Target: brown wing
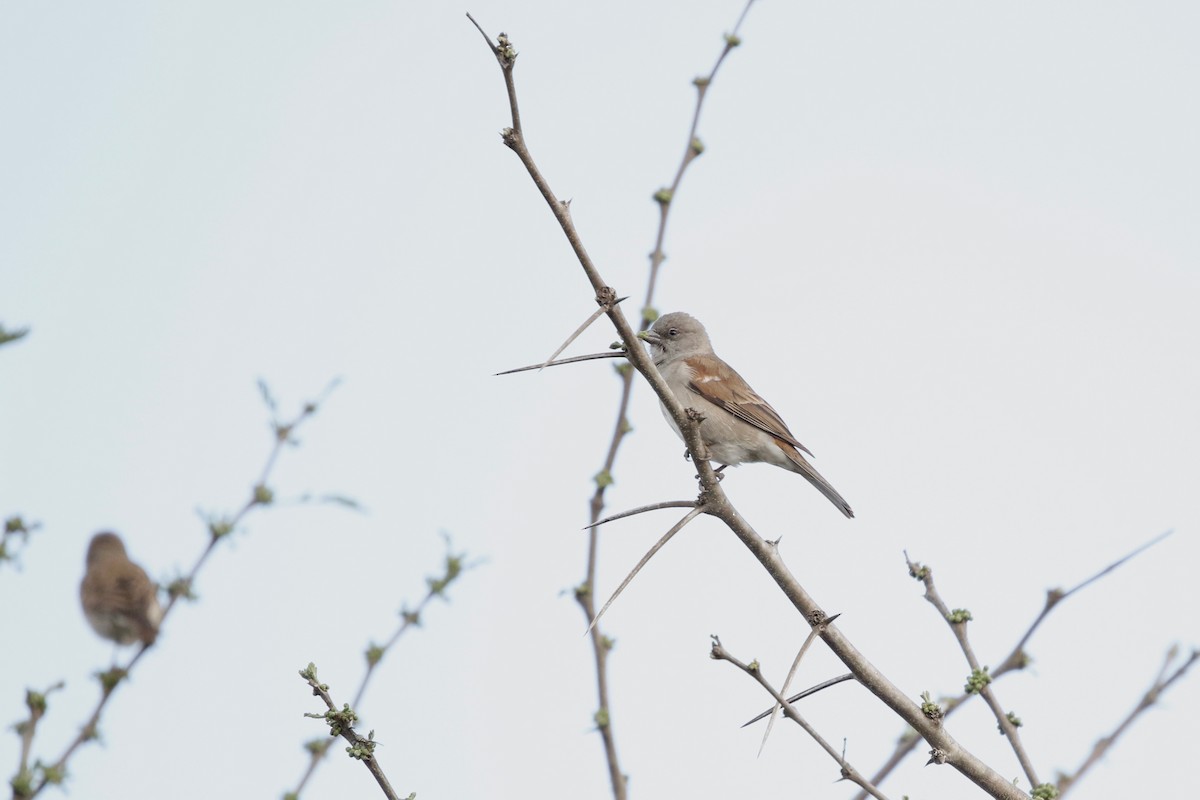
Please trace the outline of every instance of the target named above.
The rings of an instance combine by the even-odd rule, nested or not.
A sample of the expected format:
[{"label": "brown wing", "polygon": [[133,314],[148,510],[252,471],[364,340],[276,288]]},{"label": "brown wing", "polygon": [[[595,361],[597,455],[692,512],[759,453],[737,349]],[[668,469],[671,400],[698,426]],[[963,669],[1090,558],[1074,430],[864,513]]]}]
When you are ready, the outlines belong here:
[{"label": "brown wing", "polygon": [[688,358],[688,364],[692,371],[692,378],[689,388],[711,402],[723,408],[741,420],[795,447],[811,456],[811,452],[795,438],[777,412],[748,385],[735,370],[716,356],[709,356],[701,360]]},{"label": "brown wing", "polygon": [[152,609],[156,608],[157,589],[154,583],[140,567],[130,561],[121,559],[102,564],[99,573],[91,571],[85,579],[82,588],[85,606],[103,608],[107,613],[119,615],[127,619],[137,631],[138,638],[147,643],[155,641],[158,629],[158,620],[152,616]]}]

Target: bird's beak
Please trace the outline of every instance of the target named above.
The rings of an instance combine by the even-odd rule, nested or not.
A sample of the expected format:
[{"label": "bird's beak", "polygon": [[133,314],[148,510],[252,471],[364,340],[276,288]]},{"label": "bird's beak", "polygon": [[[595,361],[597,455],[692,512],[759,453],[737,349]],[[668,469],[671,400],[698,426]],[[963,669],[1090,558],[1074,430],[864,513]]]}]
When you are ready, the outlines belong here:
[{"label": "bird's beak", "polygon": [[651,330],[638,332],[637,337],[653,345],[659,345],[662,343],[662,339],[658,334]]}]

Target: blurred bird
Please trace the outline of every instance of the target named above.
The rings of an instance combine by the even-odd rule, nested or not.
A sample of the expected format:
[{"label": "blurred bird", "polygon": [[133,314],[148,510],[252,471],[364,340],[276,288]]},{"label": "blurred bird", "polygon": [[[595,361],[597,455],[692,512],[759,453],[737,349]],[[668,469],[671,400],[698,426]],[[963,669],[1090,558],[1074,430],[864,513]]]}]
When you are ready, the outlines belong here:
[{"label": "blurred bird", "polygon": [[140,640],[146,646],[153,644],[157,636],[163,613],[158,597],[158,588],[143,569],[129,559],[122,541],[114,532],[100,532],[93,537],[88,548],[86,563],[87,569],[80,587],[81,604],[86,617],[92,628],[102,637],[121,645],[128,645]]},{"label": "blurred bird", "polygon": [[[679,402],[704,415],[699,431],[713,461],[730,467],[749,462],[765,462],[803,475],[848,518],[855,516],[852,509],[832,486],[799,452],[811,454],[793,435],[776,411],[748,385],[739,374],[715,354],[704,325],[686,313],[674,312],[660,317],[642,337],[649,342],[654,362]],[[663,406],[663,413],[681,439],[683,434]]]}]

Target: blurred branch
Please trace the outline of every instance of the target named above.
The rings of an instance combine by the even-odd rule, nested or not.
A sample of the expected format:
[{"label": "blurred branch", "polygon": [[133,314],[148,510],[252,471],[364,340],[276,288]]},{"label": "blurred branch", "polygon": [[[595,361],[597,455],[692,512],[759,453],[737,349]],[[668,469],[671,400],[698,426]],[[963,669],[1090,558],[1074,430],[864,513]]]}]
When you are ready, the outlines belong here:
[{"label": "blurred branch", "polygon": [[[425,609],[435,598],[447,599],[446,591],[464,572],[477,566],[479,562],[466,563],[466,553],[453,553],[450,541],[446,536],[447,549],[441,575],[427,577],[427,592],[414,609],[403,608],[400,613],[401,623],[385,643],[381,645],[370,643],[365,653],[367,668],[351,705],[355,710],[360,708],[370,679],[385,655],[411,627],[420,627]],[[285,800],[297,800],[308,782],[332,745],[333,739],[321,739],[307,743],[306,748],[310,756],[309,765],[294,789],[284,795]]]},{"label": "blurred branch", "polygon": [[[352,728],[358,717],[349,705],[344,705],[341,710],[337,709],[328,690],[328,685],[317,682],[315,665],[311,663],[304,669],[299,671],[300,676],[312,687],[314,696],[319,696],[324,702],[328,709],[324,714],[306,713],[306,717],[324,720],[329,726],[331,736],[341,736],[351,744],[345,749],[351,758],[362,761],[379,785],[385,796],[390,800],[400,800],[374,756],[374,751],[378,743],[374,739],[373,729],[365,739]],[[408,795],[408,800],[415,798],[415,793]]]},{"label": "blurred branch", "polygon": [[19,567],[18,551],[14,550],[11,543],[20,540],[22,550],[28,543],[29,534],[41,527],[40,523],[26,523],[20,515],[14,515],[5,520],[2,534],[0,534],[0,564],[11,561]]},{"label": "blurred branch", "polygon": [[[862,775],[811,726],[796,710],[789,701],[766,680],[757,661],[746,664],[737,659],[724,648],[717,636],[713,636],[710,657],[716,660],[721,660],[732,664],[757,681],[775,700],[777,707],[782,709],[785,716],[795,722],[811,736],[814,740],[840,766],[841,780],[849,780],[878,800],[888,800],[885,796]],[[814,633],[819,633],[823,625],[813,627]]]},{"label": "blurred branch", "polygon": [[28,327],[10,330],[6,328],[0,323],[0,346],[12,343],[18,341],[27,336],[30,331]]},{"label": "blurred branch", "polygon": [[[46,766],[39,761],[30,766],[29,760],[32,752],[32,746],[37,727],[48,707],[47,698],[52,692],[63,689],[65,682],[60,681],[41,692],[27,689],[25,703],[29,713],[29,718],[16,724],[14,728],[21,741],[18,771],[10,783],[14,798],[23,798],[32,796],[34,782],[40,778],[46,779]],[[61,783],[62,775],[56,773],[52,775],[54,784]]]},{"label": "blurred branch", "polygon": [[1171,668],[1178,656],[1178,648],[1173,646],[1168,651],[1159,672],[1151,686],[1131,712],[1125,717],[1112,733],[1098,740],[1089,755],[1073,774],[1060,776],[1056,784],[1060,798],[1066,794],[1092,766],[1100,760],[1137,717],[1154,705],[1162,694],[1174,683],[1182,677],[1200,657],[1200,650],[1194,650],[1172,673]]},{"label": "blurred branch", "polygon": [[[694,460],[708,512],[722,520],[757,559],[795,607],[813,627],[828,617],[794,577],[774,546],[759,535],[734,508],[720,486],[699,433],[699,421],[683,407],[664,381],[618,306],[610,304],[618,294],[606,284],[586,250],[570,216],[568,204],[558,200],[529,152],[520,123],[513,71],[517,53],[507,35],[501,34],[495,44],[479,29],[502,70],[512,113],[512,127],[502,130],[502,141],[516,154],[561,227],[601,305],[609,303],[606,312],[626,347],[627,357],[650,386],[679,429]],[[948,763],[995,798],[1027,798],[1026,794],[955,741],[938,721],[926,717],[917,704],[910,699],[845,638],[836,627],[830,626],[821,633],[823,641],[857,678],[860,683],[920,733],[932,745],[935,763]],[[607,701],[605,662],[611,643],[596,627],[592,630],[593,650],[596,655],[597,677],[602,705],[596,716],[605,744],[615,800],[625,799],[625,781],[617,762]],[[603,488],[611,483],[611,468],[616,446],[628,428],[624,412],[631,384],[625,383],[616,434],[605,467],[596,477],[598,491],[593,498],[593,519],[598,518],[603,502]],[[575,590],[577,598],[591,619],[596,540],[593,532],[589,552],[589,571],[587,581]],[[740,41],[732,34],[726,37],[727,46],[736,46]]]},{"label": "blurred branch", "polygon": [[[279,454],[285,445],[296,444],[294,435],[299,426],[313,415],[335,384],[331,384],[317,401],[306,403],[298,415],[286,423],[279,421],[274,402],[264,384],[259,383],[271,412],[274,442],[257,482],[252,488],[249,498],[236,513],[228,517],[211,517],[207,519],[209,541],[187,576],[174,580],[167,588],[169,599],[163,611],[163,623],[180,598],[193,599],[192,587],[202,567],[219,542],[235,530],[252,510],[270,505],[274,496],[267,483]],[[149,648],[142,645],[124,666],[115,666],[97,675],[101,685],[101,696],[90,717],[64,751],[52,764],[46,765],[39,760],[31,767],[28,762],[29,748],[24,743],[26,734],[32,739],[33,729],[45,710],[44,695],[40,711],[35,714],[32,709],[30,719],[18,724],[18,730],[27,725],[28,733],[23,733],[23,756],[17,776],[12,783],[14,800],[27,800],[36,796],[48,785],[62,783],[69,759],[81,745],[98,737],[98,724],[109,699]]]},{"label": "blurred branch", "polygon": [[[1026,630],[1012,650],[990,674],[993,682],[1010,672],[1025,669],[1031,660],[1025,648],[1035,632],[1053,609],[1062,601],[1105,576],[1171,535],[1172,531],[1168,530],[1143,544],[1100,570],[1068,590],[1056,589],[1048,590],[1043,608]],[[871,779],[878,786],[917,746],[917,740],[906,733],[899,741],[891,756]],[[949,716],[974,695],[965,691],[955,697],[939,699],[942,716]],[[866,794],[858,793],[852,800],[865,800]]]},{"label": "blurred branch", "polygon": [[[469,13],[469,18],[482,35],[501,68],[509,101],[512,125],[502,133],[505,143],[516,152],[560,224],[597,294],[597,301],[616,327],[635,369],[645,376],[658,396],[677,417],[684,411],[657,373],[615,303],[605,305],[604,298],[616,298],[616,293],[603,282],[583,247],[569,214],[569,204],[558,201],[537,168],[524,142],[513,72],[517,53],[507,36],[501,32],[495,44]],[[612,484],[616,458],[624,438],[632,429],[627,417],[633,383],[633,370],[628,362],[616,366],[621,382],[615,425],[603,464],[595,479],[596,487],[591,498],[586,568],[583,582],[576,588],[575,597],[588,621],[597,619],[594,592],[596,586],[599,532],[597,524],[603,512],[607,487]],[[748,0],[732,32],[724,37],[724,45],[708,77],[696,78],[697,99],[684,153],[671,186],[654,194],[660,217],[641,315],[640,329],[646,329],[657,315],[651,310],[659,267],[665,257],[662,249],[671,202],[690,163],[704,151],[696,135],[701,111],[708,89],[729,52],[740,43],[737,33],[754,0]],[[590,636],[596,673],[598,709],[594,716],[603,743],[614,800],[626,799],[626,778],[617,756],[607,678],[607,662],[612,640],[595,625],[591,625]],[[692,425],[682,429],[693,429],[693,441],[687,442],[693,454],[705,452]],[[624,353],[577,358],[616,357]],[[711,476],[711,469],[706,463],[700,468]],[[561,364],[577,359],[564,359]]]}]

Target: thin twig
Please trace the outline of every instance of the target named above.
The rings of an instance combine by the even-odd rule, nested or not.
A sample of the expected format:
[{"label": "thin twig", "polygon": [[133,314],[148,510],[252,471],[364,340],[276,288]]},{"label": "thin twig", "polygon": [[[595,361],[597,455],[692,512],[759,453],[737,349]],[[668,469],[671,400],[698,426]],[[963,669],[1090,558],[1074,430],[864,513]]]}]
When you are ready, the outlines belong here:
[{"label": "thin twig", "polygon": [[1096,764],[1116,742],[1137,717],[1154,705],[1162,694],[1175,682],[1181,678],[1200,657],[1200,650],[1193,650],[1187,658],[1172,672],[1168,672],[1178,656],[1178,648],[1172,647],[1168,651],[1158,675],[1138,703],[1110,734],[1097,741],[1091,752],[1084,761],[1072,774],[1062,776],[1057,783],[1058,794],[1060,798],[1066,794],[1092,766]]},{"label": "thin twig", "polygon": [[[275,498],[268,486],[268,480],[283,446],[296,443],[294,435],[298,427],[314,414],[332,389],[336,386],[335,382],[330,384],[317,400],[306,403],[299,414],[289,422],[281,424],[275,416],[275,405],[264,385],[260,383],[266,403],[271,410],[274,441],[258,480],[252,488],[250,497],[232,517],[207,519],[209,540],[187,576],[176,580],[168,588],[169,599],[163,610],[162,621],[166,620],[180,598],[191,597],[192,586],[202,567],[219,542],[235,530],[253,509],[271,504]],[[107,703],[120,683],[126,678],[149,648],[142,644],[123,667],[114,667],[98,674],[102,691],[99,701],[78,734],[52,764],[40,766],[41,778],[31,782],[26,793],[13,795],[23,800],[37,796],[47,785],[60,783],[66,772],[66,765],[76,750],[86,742],[96,739],[99,722]]]},{"label": "thin twig", "polygon": [[0,533],[0,565],[10,561],[20,567],[19,552],[11,545],[20,538],[22,549],[28,544],[29,535],[41,527],[40,523],[28,523],[19,515],[13,515],[4,520],[3,529]]},{"label": "thin twig", "polygon": [[951,611],[941,597],[933,581],[932,569],[926,565],[919,565],[909,559],[906,552],[905,557],[911,575],[922,582],[925,588],[925,599],[936,608],[953,632],[972,671],[967,685],[969,693],[977,693],[983,698],[997,720],[1001,730],[1008,740],[1031,786],[1036,787],[1041,785],[1031,759],[1026,751],[1016,726],[1000,703],[991,686],[992,677],[986,668],[981,665],[971,645],[967,631],[967,623],[971,618],[970,613],[963,609]]},{"label": "thin twig", "polygon": [[1057,604],[1107,575],[1150,548],[1158,544],[1173,534],[1173,528],[1149,540],[1065,592],[1060,589],[1048,590],[1043,608],[1009,655],[1000,664],[993,677],[1011,669],[1023,668],[1028,660],[1024,647],[1045,618]]},{"label": "thin twig", "polygon": [[640,571],[657,552],[686,525],[706,509],[702,506],[698,505],[693,508],[658,540],[634,567],[613,593],[590,623],[587,632],[591,632],[607,610]]},{"label": "thin twig", "polygon": [[[654,293],[659,269],[666,256],[663,250],[670,207],[688,166],[704,151],[704,147],[697,135],[700,117],[706,95],[727,55],[741,43],[738,32],[754,1],[748,0],[731,32],[724,37],[725,45],[708,75],[696,78],[693,83],[697,90],[696,102],[683,156],[670,186],[660,190],[654,196],[659,205],[660,217],[654,248],[650,256],[650,277],[644,309],[650,310],[650,301]],[[643,329],[653,321],[648,314],[644,314]]]},{"label": "thin twig", "polygon": [[[1162,541],[1173,532],[1168,530],[1136,548],[1079,583],[1068,591],[1054,589],[1047,591],[1044,606],[1009,653],[990,674],[994,681],[1010,672],[1024,669],[1031,660],[1024,649],[1035,632],[1053,609],[1062,601],[1123,565],[1152,546]],[[906,734],[900,738],[893,753],[872,777],[872,782],[878,785],[909,755],[917,748],[918,740]],[[952,698],[938,700],[944,717],[948,717],[974,695],[964,692]],[[859,793],[851,800],[865,800],[865,794]]]},{"label": "thin twig", "polygon": [[841,780],[849,780],[879,800],[887,800],[886,796],[861,774],[802,717],[790,702],[766,680],[757,661],[746,664],[736,658],[724,648],[717,636],[713,636],[710,657],[716,660],[722,660],[732,664],[755,679],[771,695],[787,717],[797,723],[840,767]]},{"label": "thin twig", "polygon": [[[454,554],[448,536],[443,575],[427,578],[428,591],[414,609],[404,608],[400,613],[401,623],[383,645],[370,644],[365,653],[367,668],[350,706],[360,710],[369,681],[386,653],[390,651],[410,628],[420,626],[425,608],[436,598],[445,598],[448,587],[464,572],[477,566],[479,562],[467,563],[465,553]],[[294,789],[283,795],[287,798],[298,798],[319,765],[324,759],[333,743],[333,739],[324,739],[309,743],[306,747],[310,757],[305,771]]]},{"label": "thin twig", "polygon": [[[45,714],[48,706],[47,699],[49,695],[65,687],[65,682],[59,681],[40,693],[31,689],[26,691],[26,706],[29,712],[29,718],[17,723],[14,727],[21,740],[20,754],[17,773],[11,781],[14,800],[20,800],[32,796],[33,784],[37,777],[29,764],[33,742],[39,722]],[[62,775],[56,774],[46,777],[44,768],[39,767],[48,782],[61,783]]]},{"label": "thin twig", "polygon": [[[338,710],[329,693],[327,684],[319,683],[316,678],[316,666],[311,663],[299,673],[313,690],[313,695],[321,697],[328,710],[323,714],[305,713],[306,717],[322,719],[329,725],[331,736],[341,736],[351,744],[346,749],[349,757],[362,761],[375,779],[388,800],[402,800],[394,790],[374,755],[374,751],[378,743],[374,739],[374,730],[367,737],[363,737],[352,728],[358,717],[349,705],[344,705],[342,709]],[[415,795],[408,795],[409,800]]]}]

